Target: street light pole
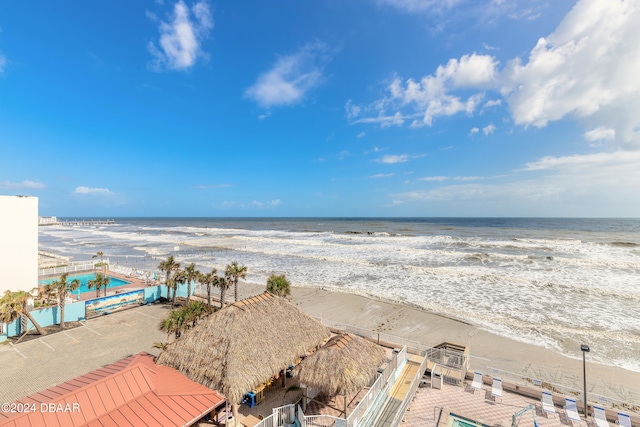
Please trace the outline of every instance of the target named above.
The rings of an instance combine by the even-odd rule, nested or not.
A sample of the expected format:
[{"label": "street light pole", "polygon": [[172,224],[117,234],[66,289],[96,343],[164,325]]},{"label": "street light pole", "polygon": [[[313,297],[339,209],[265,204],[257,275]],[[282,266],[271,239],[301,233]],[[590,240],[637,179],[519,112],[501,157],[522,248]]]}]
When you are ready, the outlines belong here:
[{"label": "street light pole", "polygon": [[586,363],[585,356],[586,352],[590,352],[590,350],[589,346],[585,344],[581,344],[580,348],[583,353],[583,369],[584,391],[583,397],[584,407],[584,413],[586,418],[588,416],[587,405],[587,396],[586,375]]}]

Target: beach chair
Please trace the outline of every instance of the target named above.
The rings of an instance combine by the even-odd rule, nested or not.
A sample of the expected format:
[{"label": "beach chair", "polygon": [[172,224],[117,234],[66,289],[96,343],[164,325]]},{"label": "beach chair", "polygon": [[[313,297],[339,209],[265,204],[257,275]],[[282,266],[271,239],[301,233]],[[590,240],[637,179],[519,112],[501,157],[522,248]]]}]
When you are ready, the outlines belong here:
[{"label": "beach chair", "polygon": [[622,427],[632,427],[630,416],[627,414],[618,412],[618,419],[617,424]]},{"label": "beach chair", "polygon": [[483,381],[483,377],[482,373],[478,372],[474,372],[474,376],[470,388],[471,386],[471,392],[473,392],[476,390],[481,390],[482,388]]},{"label": "beach chair", "polygon": [[541,403],[543,411],[548,414],[554,414],[556,413],[553,401],[553,398],[552,393],[548,392],[542,392]]},{"label": "beach chair", "polygon": [[594,413],[594,417],[596,424],[597,427],[610,427],[610,425],[607,420],[606,415],[605,409],[603,407],[595,406],[594,404],[593,409]]},{"label": "beach chair", "polygon": [[578,413],[577,408],[577,404],[575,399],[570,398],[566,397],[568,398],[565,398],[565,411],[568,419],[572,421],[577,421],[579,424],[582,421]]},{"label": "beach chair", "polygon": [[492,396],[494,400],[498,398],[502,399],[502,390],[503,392],[502,385],[502,380],[499,378],[493,378],[493,380],[491,392],[491,396]]}]

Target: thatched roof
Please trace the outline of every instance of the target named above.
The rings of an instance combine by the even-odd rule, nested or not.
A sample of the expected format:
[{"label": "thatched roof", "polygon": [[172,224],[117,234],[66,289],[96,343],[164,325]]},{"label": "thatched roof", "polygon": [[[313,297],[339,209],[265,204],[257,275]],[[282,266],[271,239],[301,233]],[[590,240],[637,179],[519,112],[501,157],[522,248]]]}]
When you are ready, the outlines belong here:
[{"label": "thatched roof", "polygon": [[252,390],[291,364],[298,358],[330,337],[330,332],[326,327],[302,312],[283,298],[267,293],[236,302],[200,321],[195,327],[184,332],[180,338],[168,345],[158,358],[157,363],[175,368],[192,380],[221,393],[232,403],[239,403],[247,391]]},{"label": "thatched roof", "polygon": [[341,334],[331,338],[324,346],[301,362],[298,375],[300,382],[317,389],[322,393],[332,396],[345,393],[353,393],[369,385],[377,370],[385,360],[385,350],[381,347],[356,335],[346,334]]}]

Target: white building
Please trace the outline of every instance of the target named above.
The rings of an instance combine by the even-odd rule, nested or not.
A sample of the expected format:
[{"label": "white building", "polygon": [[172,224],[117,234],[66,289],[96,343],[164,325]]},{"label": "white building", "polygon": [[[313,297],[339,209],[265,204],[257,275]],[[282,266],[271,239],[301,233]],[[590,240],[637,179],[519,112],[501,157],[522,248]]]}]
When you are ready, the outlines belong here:
[{"label": "white building", "polygon": [[16,291],[21,290],[30,291],[37,286],[38,280],[38,198],[29,196],[6,196],[0,195],[0,295],[4,294],[6,290]]}]

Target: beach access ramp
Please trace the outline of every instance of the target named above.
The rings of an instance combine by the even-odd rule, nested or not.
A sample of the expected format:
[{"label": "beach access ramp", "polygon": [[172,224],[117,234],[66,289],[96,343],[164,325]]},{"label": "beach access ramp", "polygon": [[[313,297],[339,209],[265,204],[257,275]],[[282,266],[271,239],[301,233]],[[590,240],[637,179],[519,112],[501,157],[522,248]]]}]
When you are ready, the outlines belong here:
[{"label": "beach access ramp", "polygon": [[373,427],[395,427],[400,423],[409,404],[426,369],[426,360],[424,356],[412,355],[408,355],[407,359],[391,387],[389,393],[387,400],[373,423]]}]

